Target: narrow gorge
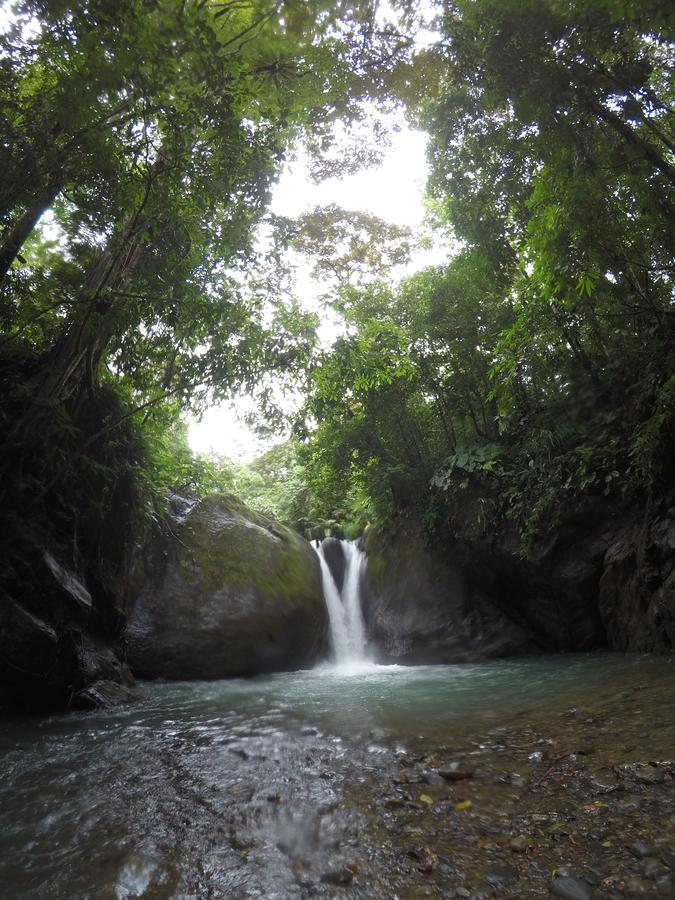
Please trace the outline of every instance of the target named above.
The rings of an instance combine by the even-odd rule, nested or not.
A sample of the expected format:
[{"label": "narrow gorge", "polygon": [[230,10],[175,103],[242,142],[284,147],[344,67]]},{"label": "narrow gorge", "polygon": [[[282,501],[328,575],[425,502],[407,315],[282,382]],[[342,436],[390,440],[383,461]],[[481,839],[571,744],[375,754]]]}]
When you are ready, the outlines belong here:
[{"label": "narrow gorge", "polygon": [[0,900],[661,900],[675,897],[675,35],[672,2],[650,0],[0,0]]}]

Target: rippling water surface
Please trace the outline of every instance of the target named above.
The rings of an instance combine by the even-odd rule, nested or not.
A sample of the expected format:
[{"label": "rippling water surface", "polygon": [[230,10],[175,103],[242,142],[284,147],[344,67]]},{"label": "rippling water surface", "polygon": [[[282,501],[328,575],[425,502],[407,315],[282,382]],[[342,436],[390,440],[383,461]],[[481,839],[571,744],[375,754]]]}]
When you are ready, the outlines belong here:
[{"label": "rippling water surface", "polygon": [[[322,669],[247,680],[146,685],[147,698],[139,705],[115,711],[34,718],[9,718],[0,722],[0,892],[3,897],[224,897],[231,898],[336,895],[320,877],[341,861],[346,847],[365,856],[368,836],[364,813],[345,799],[368,773],[418,739],[448,743],[526,715],[546,715],[548,710],[608,698],[641,682],[673,685],[673,661],[606,654],[415,668],[364,666],[351,670]],[[386,873],[372,872],[369,885],[359,896],[386,896]]]}]

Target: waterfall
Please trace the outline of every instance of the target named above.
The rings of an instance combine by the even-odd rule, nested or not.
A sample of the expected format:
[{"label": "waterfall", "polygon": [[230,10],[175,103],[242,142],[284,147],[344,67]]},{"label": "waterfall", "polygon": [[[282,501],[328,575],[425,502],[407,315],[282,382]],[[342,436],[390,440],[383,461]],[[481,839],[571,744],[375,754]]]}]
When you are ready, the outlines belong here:
[{"label": "waterfall", "polygon": [[341,541],[345,562],[345,570],[342,590],[339,591],[324,555],[323,546],[319,543],[315,548],[320,560],[324,596],[329,617],[331,644],[336,665],[343,666],[367,661],[365,628],[361,606],[360,585],[367,558],[355,541]]}]

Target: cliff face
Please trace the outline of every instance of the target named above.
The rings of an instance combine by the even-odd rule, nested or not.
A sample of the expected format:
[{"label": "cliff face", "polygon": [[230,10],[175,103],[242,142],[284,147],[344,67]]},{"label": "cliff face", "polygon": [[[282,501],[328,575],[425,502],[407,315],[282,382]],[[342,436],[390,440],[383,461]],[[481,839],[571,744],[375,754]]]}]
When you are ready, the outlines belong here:
[{"label": "cliff face", "polygon": [[[84,399],[75,410],[55,412],[51,432],[43,433],[41,441],[26,454],[19,445],[6,452],[2,461],[3,542],[0,557],[0,708],[41,709],[106,705],[133,697],[133,678],[123,659],[123,637],[129,568],[134,543],[142,540],[143,522],[141,494],[135,474],[143,455],[115,394],[103,389]],[[0,424],[8,433],[29,399],[20,389],[32,370],[16,367],[14,385],[4,380],[5,395]]]},{"label": "cliff face", "polygon": [[521,653],[536,649],[525,630],[497,607],[487,592],[473,581],[456,548],[428,547],[420,531],[409,523],[392,537],[376,530],[370,530],[365,539],[368,562],[364,616],[370,644],[379,662],[420,663],[460,662]]},{"label": "cliff face", "polygon": [[599,611],[606,629],[609,645],[616,649],[665,653],[675,650],[675,505],[641,522],[629,519],[617,525],[611,532],[603,562],[598,594]]},{"label": "cliff face", "polygon": [[129,661],[136,676],[149,678],[188,679],[233,677],[298,668],[313,663],[325,642],[327,624],[318,559],[311,546],[297,534],[254,513],[231,495],[213,495],[185,509],[172,525],[174,536],[156,546],[130,611],[127,632]]},{"label": "cliff face", "polygon": [[24,564],[21,571],[0,590],[0,707],[35,708],[89,708],[128,700],[134,697],[132,675],[122,655],[123,610],[124,594],[116,580],[101,578],[101,571],[92,572],[91,560],[82,560],[80,565],[59,546],[32,543],[24,546]]},{"label": "cliff face", "polygon": [[617,512],[601,500],[590,501],[581,510],[561,516],[560,523],[546,540],[535,542],[525,554],[515,535],[488,526],[475,531],[469,502],[453,539],[435,543],[424,542],[419,526],[403,521],[390,538],[374,530],[366,538],[370,565],[366,616],[373,641],[382,659],[406,661],[451,661],[532,651],[585,651],[604,646],[623,651],[672,652],[675,648],[675,507],[670,495],[646,510],[638,507]]}]

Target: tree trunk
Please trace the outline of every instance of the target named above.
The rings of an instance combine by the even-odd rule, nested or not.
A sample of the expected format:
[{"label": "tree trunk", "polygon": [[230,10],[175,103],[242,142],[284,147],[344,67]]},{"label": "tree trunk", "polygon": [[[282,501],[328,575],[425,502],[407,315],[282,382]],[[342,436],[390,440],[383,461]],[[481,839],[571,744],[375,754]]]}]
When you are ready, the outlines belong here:
[{"label": "tree trunk", "polygon": [[53,183],[38,195],[35,200],[6,231],[0,244],[0,285],[4,281],[10,268],[20,251],[23,245],[32,232],[42,215],[52,204],[61,189],[61,183]]},{"label": "tree trunk", "polygon": [[95,385],[98,371],[116,327],[116,293],[127,286],[137,267],[142,251],[142,236],[149,224],[142,212],[144,203],[120,234],[113,236],[86,280],[81,292],[76,314],[64,325],[61,335],[33,378],[27,407],[6,435],[0,449],[0,498],[15,477],[19,477],[25,459],[29,459],[51,429],[51,422],[65,404],[71,416],[75,413],[80,402]]},{"label": "tree trunk", "polygon": [[99,368],[115,329],[116,293],[124,291],[128,287],[139,262],[142,246],[141,238],[148,226],[147,220],[142,216],[129,223],[118,240],[113,237],[85,282],[78,307],[79,312],[65,328],[50,355],[50,367],[40,392],[43,403],[55,400],[62,402],[81,392],[94,387]]}]

